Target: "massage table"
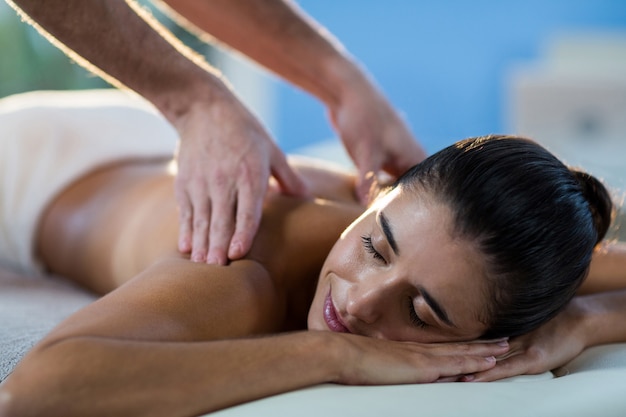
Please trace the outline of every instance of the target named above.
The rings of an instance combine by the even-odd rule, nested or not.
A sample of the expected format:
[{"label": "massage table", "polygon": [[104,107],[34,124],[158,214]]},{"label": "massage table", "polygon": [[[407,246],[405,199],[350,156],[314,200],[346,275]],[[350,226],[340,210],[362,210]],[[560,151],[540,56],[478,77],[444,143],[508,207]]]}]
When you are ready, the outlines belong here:
[{"label": "massage table", "polygon": [[[211,416],[222,417],[262,416],[335,417],[369,417],[414,415],[434,417],[469,415],[514,417],[519,416],[626,417],[626,344],[613,344],[589,349],[568,364],[554,371],[536,375],[521,376],[490,383],[444,383],[386,386],[345,386],[333,384],[323,384],[270,397],[215,412]],[[58,323],[73,312],[95,300],[95,295],[59,277],[49,276],[44,277],[22,276],[10,271],[0,269],[0,380],[4,380],[29,349]],[[297,153],[326,159],[343,165],[350,163],[336,141],[330,141],[300,149]]]}]

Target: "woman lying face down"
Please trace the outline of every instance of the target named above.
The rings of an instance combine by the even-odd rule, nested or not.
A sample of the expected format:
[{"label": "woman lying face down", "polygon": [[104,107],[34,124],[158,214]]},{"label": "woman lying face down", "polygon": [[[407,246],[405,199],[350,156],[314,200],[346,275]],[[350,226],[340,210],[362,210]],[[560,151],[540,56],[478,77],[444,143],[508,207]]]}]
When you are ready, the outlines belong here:
[{"label": "woman lying face down", "polygon": [[[464,140],[435,154],[406,173],[394,185],[382,191],[365,212],[344,197],[351,194],[350,180],[317,171],[308,178],[324,199],[300,200],[269,194],[260,230],[248,258],[223,266],[199,264],[176,256],[176,220],[167,190],[172,179],[143,161],[110,167],[79,180],[53,203],[42,221],[39,250],[49,269],[98,291],[112,291],[63,322],[28,354],[0,390],[0,402],[10,415],[115,415],[194,415],[318,383],[390,384],[453,380],[494,367],[496,356],[507,352],[506,341],[474,342],[515,336],[533,330],[557,314],[571,298],[589,270],[592,252],[607,231],[612,208],[607,192],[595,178],[570,170],[540,146],[525,139],[496,136]],[[143,246],[134,235],[150,236]]]}]

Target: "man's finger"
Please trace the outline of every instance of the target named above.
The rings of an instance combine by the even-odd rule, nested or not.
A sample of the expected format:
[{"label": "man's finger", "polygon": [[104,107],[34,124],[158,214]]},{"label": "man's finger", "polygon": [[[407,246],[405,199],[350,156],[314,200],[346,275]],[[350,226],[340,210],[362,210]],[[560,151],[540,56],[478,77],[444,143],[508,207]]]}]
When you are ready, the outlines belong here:
[{"label": "man's finger", "polygon": [[376,176],[375,171],[365,168],[363,170],[359,169],[359,175],[357,179],[356,191],[359,201],[364,205],[368,205],[371,201],[371,195],[372,189],[376,183]]},{"label": "man's finger", "polygon": [[192,210],[192,245],[191,260],[198,262],[205,261],[208,248],[208,229],[210,224],[211,212],[211,204],[205,192],[197,192],[190,196],[193,205]]},{"label": "man's finger", "polygon": [[285,194],[295,196],[305,196],[309,193],[306,185],[302,179],[289,165],[283,153],[275,147],[271,160],[271,170],[272,174],[279,184],[281,191]]},{"label": "man's finger", "polygon": [[[267,188],[267,182],[264,182],[266,186],[256,192],[240,190],[237,202],[235,231],[229,245],[228,254],[228,258],[232,260],[241,258],[249,251],[259,226],[262,213],[263,201],[263,197]],[[258,194],[261,195],[260,199]]]},{"label": "man's finger", "polygon": [[178,250],[182,253],[189,253],[192,248],[192,221],[193,217],[191,204],[186,193],[184,192],[176,192],[176,196],[178,204],[179,231]]},{"label": "man's finger", "polygon": [[212,264],[225,265],[227,262],[227,257],[228,247],[234,230],[236,203],[234,196],[235,190],[224,190],[217,193],[211,201],[211,219],[209,233],[209,249],[207,255],[206,262]]}]

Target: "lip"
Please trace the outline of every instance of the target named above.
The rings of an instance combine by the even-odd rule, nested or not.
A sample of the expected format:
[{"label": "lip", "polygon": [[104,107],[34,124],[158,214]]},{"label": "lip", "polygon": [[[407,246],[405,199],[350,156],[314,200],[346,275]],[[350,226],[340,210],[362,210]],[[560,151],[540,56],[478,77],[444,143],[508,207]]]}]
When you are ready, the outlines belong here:
[{"label": "lip", "polygon": [[324,307],[323,314],[326,324],[330,330],[334,332],[345,333],[351,333],[350,331],[342,321],[338,314],[331,297],[331,292],[329,291],[324,303]]}]

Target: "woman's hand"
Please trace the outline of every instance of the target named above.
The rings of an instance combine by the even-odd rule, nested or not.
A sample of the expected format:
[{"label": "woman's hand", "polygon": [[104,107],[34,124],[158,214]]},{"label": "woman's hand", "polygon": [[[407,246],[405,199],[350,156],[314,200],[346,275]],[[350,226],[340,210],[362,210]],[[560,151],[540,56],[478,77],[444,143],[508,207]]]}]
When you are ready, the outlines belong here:
[{"label": "woman's hand", "polygon": [[494,367],[496,363],[495,356],[504,355],[508,350],[508,343],[504,340],[480,343],[435,343],[427,344],[408,342],[399,342],[341,333],[341,342],[337,350],[338,362],[341,366],[341,371],[335,382],[353,385],[373,385],[434,382],[439,381],[455,381],[467,374],[486,371]]},{"label": "woman's hand", "polygon": [[565,310],[550,321],[534,331],[522,336],[510,340],[510,348],[507,353],[498,357],[497,365],[489,370],[465,377],[463,381],[491,381],[524,374],[538,374],[555,369],[567,363],[579,355],[587,346],[586,338],[584,337],[583,310],[579,307],[578,300],[574,299],[568,305]]}]

